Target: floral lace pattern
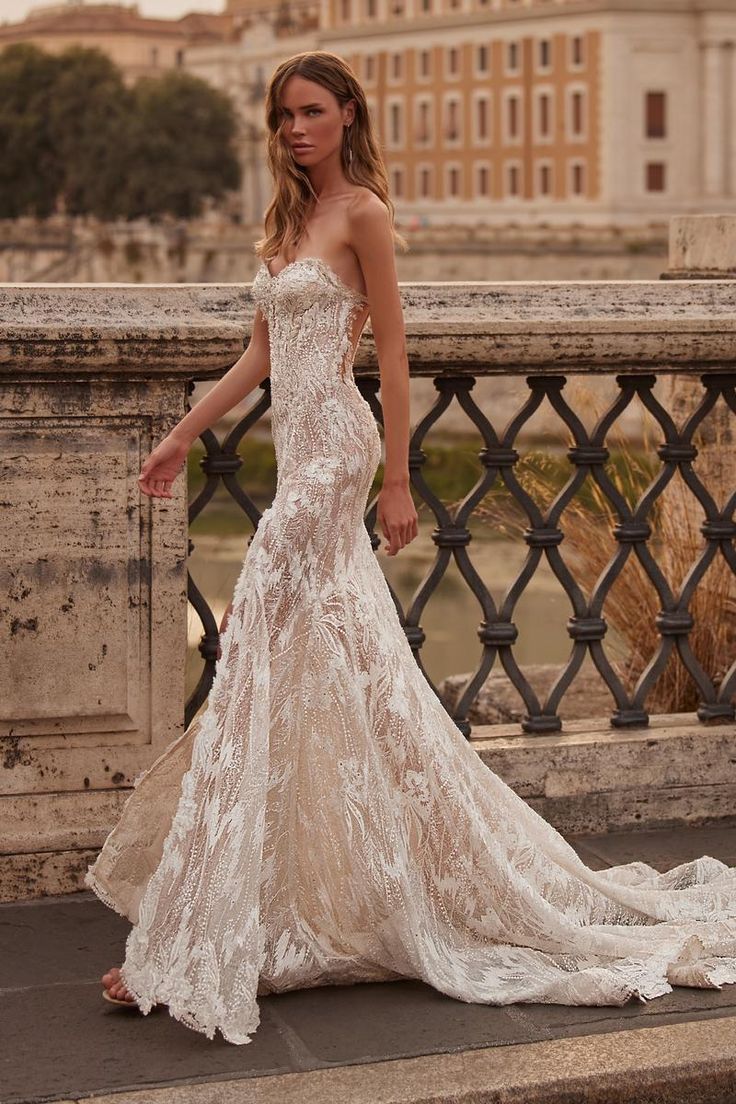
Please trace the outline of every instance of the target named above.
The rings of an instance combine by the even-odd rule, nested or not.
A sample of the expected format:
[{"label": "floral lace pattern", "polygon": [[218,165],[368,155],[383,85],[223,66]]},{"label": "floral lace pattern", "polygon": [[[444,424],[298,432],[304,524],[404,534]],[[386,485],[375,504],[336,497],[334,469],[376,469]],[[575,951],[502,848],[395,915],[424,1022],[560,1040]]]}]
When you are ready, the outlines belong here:
[{"label": "floral lace pattern", "polygon": [[634,996],[643,1001],[670,991],[673,984],[713,987],[736,981],[736,870],[707,855],[663,873],[639,861],[597,872],[588,868],[562,836],[481,761],[443,708],[415,662],[363,521],[366,499],[380,458],[380,438],[373,416],[351,376],[350,320],[365,297],[343,284],[324,261],[305,257],[272,276],[262,264],[253,283],[253,295],[268,321],[271,356],[272,424],[279,475],[274,503],[265,511],[244,559],[209,698],[186,732],[138,777],[121,816],[84,880],[103,901],[132,921],[121,974],[144,1013],[164,1001],[175,1018],[212,1039],[217,1028],[232,1044],[248,1044],[260,1021],[257,995],[298,988],[412,977],[464,1002],[621,1005]]}]

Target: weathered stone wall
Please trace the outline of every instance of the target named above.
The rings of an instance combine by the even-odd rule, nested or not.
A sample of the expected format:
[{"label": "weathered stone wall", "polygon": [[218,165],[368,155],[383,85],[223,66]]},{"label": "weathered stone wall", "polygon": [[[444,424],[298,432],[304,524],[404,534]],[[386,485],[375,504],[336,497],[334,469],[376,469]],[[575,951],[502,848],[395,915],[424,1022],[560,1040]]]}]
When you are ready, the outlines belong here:
[{"label": "weathered stone wall", "polygon": [[692,215],[675,217],[670,220],[668,271],[663,276],[671,279],[694,278],[736,278],[736,215],[732,214],[716,215]]},{"label": "weathered stone wall", "polygon": [[[668,269],[661,275],[667,279],[736,279],[736,215],[695,215],[671,219],[669,262]],[[736,420],[724,404],[719,404],[703,422],[698,435],[702,453],[698,463],[708,485],[716,490],[717,501],[723,503],[736,487],[736,435],[734,431]],[[681,422],[686,418],[700,389],[699,377],[695,373],[670,384],[671,410]],[[733,283],[734,307],[736,311],[736,283]]]},{"label": "weathered stone wall", "polygon": [[[130,282],[134,283],[239,282],[251,279],[258,262],[252,244],[262,236],[262,226],[236,225],[215,214],[194,220],[167,220],[154,224],[142,219],[129,222],[103,223],[91,218],[56,218],[39,222],[33,219],[0,220],[0,280],[11,282]],[[667,258],[667,229],[661,225],[638,229],[575,227],[491,227],[480,224],[476,227],[440,226],[414,229],[404,224],[399,227],[409,242],[409,251],[396,253],[399,279],[406,282],[466,280],[561,280],[656,279]]]}]

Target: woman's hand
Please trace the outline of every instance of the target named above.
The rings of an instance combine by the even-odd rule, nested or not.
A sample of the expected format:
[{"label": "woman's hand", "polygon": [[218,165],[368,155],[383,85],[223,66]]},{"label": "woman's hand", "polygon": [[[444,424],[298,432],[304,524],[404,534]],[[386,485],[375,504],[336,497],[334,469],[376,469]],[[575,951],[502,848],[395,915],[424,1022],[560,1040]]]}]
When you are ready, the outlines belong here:
[{"label": "woman's hand", "polygon": [[187,440],[176,438],[170,433],[154,448],[142,466],[138,481],[141,492],[156,497],[172,497],[171,484],[184,465],[191,445]]},{"label": "woman's hand", "polygon": [[418,516],[409,489],[408,483],[384,483],[378,497],[377,508],[377,518],[388,544],[387,555],[394,555],[418,535]]}]

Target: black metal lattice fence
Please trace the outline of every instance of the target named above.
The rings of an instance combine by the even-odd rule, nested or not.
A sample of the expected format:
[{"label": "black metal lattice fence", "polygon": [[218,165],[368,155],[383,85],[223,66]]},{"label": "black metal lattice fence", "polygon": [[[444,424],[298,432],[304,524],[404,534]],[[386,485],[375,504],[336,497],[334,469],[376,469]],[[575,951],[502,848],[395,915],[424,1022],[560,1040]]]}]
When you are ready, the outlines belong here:
[{"label": "black metal lattice fence", "polygon": [[[566,375],[527,375],[528,396],[502,431],[495,427],[471,394],[477,377],[460,367],[434,375],[438,398],[417,425],[411,437],[409,463],[412,488],[437,521],[431,537],[436,547],[434,559],[406,610],[391,591],[410,646],[430,686],[438,693],[422,662],[422,614],[454,559],[463,581],[477,600],[481,616],[477,634],[482,646],[479,664],[462,690],[451,715],[463,734],[470,735],[468,712],[497,658],[525,705],[522,727],[528,733],[554,732],[562,728],[558,709],[588,654],[610,692],[613,705],[610,721],[616,727],[647,725],[647,699],[674,652],[698,690],[700,721],[733,718],[736,693],[736,657],[727,658],[725,675],[716,681],[694,654],[690,639],[695,623],[691,609],[693,597],[716,557],[721,557],[736,578],[736,488],[729,488],[721,506],[694,466],[698,453],[698,434],[712,410],[731,422],[736,416],[736,372],[708,371],[701,374],[702,394],[680,425],[655,394],[657,373],[616,375],[617,393],[590,432],[563,393]],[[515,611],[544,557],[564,590],[574,612],[565,625],[571,641],[570,655],[544,700],[540,700],[517,662]],[[626,689],[603,643],[609,627],[604,604],[631,557],[636,557],[658,598],[657,646],[633,688]],[[523,565],[500,602],[496,602],[473,562],[469,524],[478,506],[498,481],[527,518],[523,538],[528,548]],[[422,475],[425,439],[454,400],[458,403],[482,438],[480,477],[463,499],[451,509],[435,495]],[[565,537],[565,513],[587,479],[592,479],[617,520],[611,531],[616,547],[587,597],[562,548]],[[573,472],[548,505],[542,508],[518,477],[520,435],[545,399],[565,425],[571,444],[566,453]],[[679,586],[671,586],[651,550],[653,515],[669,483],[679,474],[701,515],[702,545]],[[265,380],[262,396],[220,444],[212,431],[203,432],[205,485],[189,508],[189,525],[201,514],[221,483],[256,528],[261,514],[238,479],[240,442],[270,407],[269,380]],[[638,398],[660,434],[652,479],[634,503],[630,502],[611,478],[609,436],[620,418]],[[189,575],[188,596],[204,627],[199,647],[204,662],[201,676],[185,707],[187,725],[205,699],[213,680],[219,637],[215,615]],[[378,374],[360,374],[355,382],[381,425]],[[381,543],[375,529],[377,501],[368,502],[365,521],[375,551]]]}]

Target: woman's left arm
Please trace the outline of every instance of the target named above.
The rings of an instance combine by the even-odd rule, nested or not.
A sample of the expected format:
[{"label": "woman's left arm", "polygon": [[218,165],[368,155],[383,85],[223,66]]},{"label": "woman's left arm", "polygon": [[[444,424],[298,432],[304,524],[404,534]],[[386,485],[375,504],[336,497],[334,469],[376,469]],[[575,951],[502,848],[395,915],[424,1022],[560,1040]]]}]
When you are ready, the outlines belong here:
[{"label": "woman's left arm", "polygon": [[408,460],[410,430],[409,369],[406,347],[404,322],[394,256],[394,244],[388,209],[379,197],[372,193],[361,195],[352,206],[349,216],[352,247],[358,258],[366,285],[372,330],[379,362],[381,400],[384,424],[385,460],[382,487],[378,498],[377,517],[389,546],[386,554],[394,555],[417,535],[418,519],[410,491]]}]

